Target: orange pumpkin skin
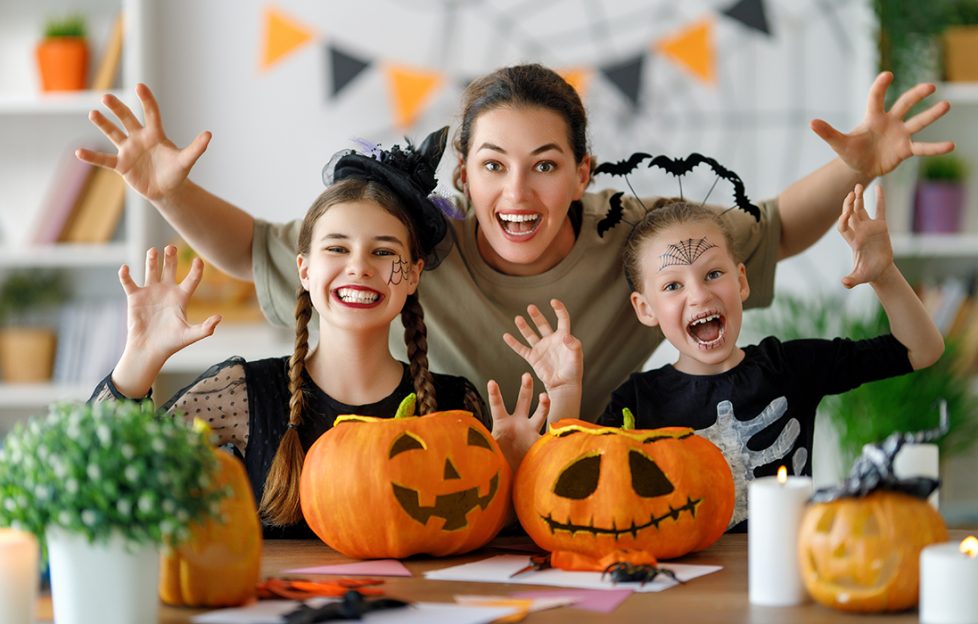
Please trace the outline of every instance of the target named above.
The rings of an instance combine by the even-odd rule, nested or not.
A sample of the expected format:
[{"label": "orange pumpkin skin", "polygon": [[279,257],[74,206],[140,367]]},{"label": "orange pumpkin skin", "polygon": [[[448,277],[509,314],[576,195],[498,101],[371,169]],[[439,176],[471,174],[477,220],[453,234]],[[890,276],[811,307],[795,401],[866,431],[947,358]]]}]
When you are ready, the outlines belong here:
[{"label": "orange pumpkin skin", "polygon": [[198,607],[217,607],[241,605],[254,597],[256,584],[260,579],[262,534],[254,497],[243,466],[238,460],[226,452],[215,450],[219,465],[215,487],[231,487],[232,494],[221,501],[220,512],[225,522],[213,518],[192,526],[191,536],[187,541],[165,553],[161,558],[159,594],[162,601],[168,605]]},{"label": "orange pumpkin skin", "polygon": [[506,460],[488,430],[468,411],[454,410],[404,418],[379,418],[355,415],[338,417],[333,426],[314,443],[306,455],[300,481],[300,499],[304,518],[312,530],[331,548],[351,558],[401,558],[416,554],[443,556],[471,551],[489,542],[504,525],[510,507],[511,473]]},{"label": "orange pumpkin skin", "polygon": [[555,423],[531,448],[517,470],[514,488],[514,505],[521,524],[534,541],[546,551],[574,551],[597,560],[616,550],[643,551],[659,559],[673,558],[711,546],[725,531],[734,509],[734,486],[731,471],[721,451],[705,438],[695,435],[692,429],[676,427],[647,430],[627,430],[599,426],[582,421],[567,419]]},{"label": "orange pumpkin skin", "polygon": [[948,540],[947,530],[939,513],[925,501],[903,493],[878,491],[862,498],[842,498],[831,502],[810,504],[804,514],[799,535],[798,551],[803,580],[810,595],[819,603],[842,611],[857,612],[901,611],[912,607],[918,603],[920,551],[927,545]]}]

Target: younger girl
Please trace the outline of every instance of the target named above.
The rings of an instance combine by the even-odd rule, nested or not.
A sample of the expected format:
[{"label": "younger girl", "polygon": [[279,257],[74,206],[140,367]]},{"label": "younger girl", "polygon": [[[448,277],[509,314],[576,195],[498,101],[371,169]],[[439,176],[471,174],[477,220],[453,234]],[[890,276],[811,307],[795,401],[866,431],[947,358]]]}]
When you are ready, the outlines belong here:
[{"label": "younger girl", "polygon": [[715,443],[724,453],[732,469],[736,488],[736,505],[731,526],[747,519],[746,483],[757,476],[772,475],[783,464],[793,474],[811,474],[811,453],[816,407],[825,395],[843,393],[864,383],[907,373],[934,364],[943,352],[943,338],[895,264],[885,220],[883,190],[878,186],[877,218],[870,218],[863,206],[863,188],[858,184],[845,200],[837,228],[854,252],[854,270],[842,280],[847,289],[866,282],[873,287],[888,317],[892,334],[866,340],[797,340],[782,342],[772,336],[744,349],[737,346],[744,301],[750,292],[744,265],[734,256],[729,233],[714,211],[674,200],[650,211],[629,236],[625,254],[625,273],[632,289],[631,302],[640,323],[660,329],[679,354],[676,363],[634,375],[615,391],[599,423],[620,426],[624,407],[635,414],[637,428],[688,426]]},{"label": "younger girl", "polygon": [[[467,409],[491,427],[478,392],[465,378],[433,374],[428,371],[426,332],[417,290],[422,268],[436,260],[434,254],[446,231],[441,213],[428,197],[435,186],[434,172],[446,141],[446,129],[428,138],[418,150],[393,148],[374,158],[348,152],[335,161],[331,183],[307,212],[299,232],[297,264],[300,283],[295,308],[295,349],[292,355],[249,362],[235,356],[215,365],[166,403],[164,409],[206,419],[222,445],[230,445],[243,460],[259,505],[267,536],[288,537],[312,535],[302,520],[298,497],[299,475],[306,450],[342,413],[392,417],[401,399],[415,391],[421,414],[440,409]],[[169,356],[212,333],[221,319],[216,315],[195,326],[186,322],[186,304],[201,279],[202,261],[195,259],[188,277],[176,283],[177,254],[173,246],[165,248],[160,271],[157,249],[147,251],[145,286],[136,286],[126,265],[118,272],[128,300],[128,336],[125,350],[113,372],[97,386],[93,399],[148,397],[151,385]],[[398,314],[404,323],[409,365],[394,359],[388,347],[389,324]],[[310,348],[308,326],[312,313],[319,314],[319,345]]]}]

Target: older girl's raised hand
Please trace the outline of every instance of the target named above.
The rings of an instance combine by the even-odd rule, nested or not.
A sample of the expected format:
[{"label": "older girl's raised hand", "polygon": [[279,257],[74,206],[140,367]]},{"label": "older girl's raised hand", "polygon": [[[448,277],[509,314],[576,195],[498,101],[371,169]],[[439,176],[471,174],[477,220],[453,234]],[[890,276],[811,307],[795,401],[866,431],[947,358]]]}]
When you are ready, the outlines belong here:
[{"label": "older girl's raised hand", "polygon": [[126,350],[136,351],[151,362],[159,362],[160,366],[172,355],[183,348],[213,333],[221,319],[220,315],[213,315],[200,324],[189,324],[186,315],[187,303],[199,284],[203,273],[203,262],[198,258],[194,258],[188,275],[180,282],[176,282],[177,262],[177,250],[172,244],[164,249],[162,267],[159,266],[157,249],[151,248],[146,252],[145,284],[140,288],[130,276],[129,266],[123,265],[119,272],[119,278],[127,297],[128,315],[128,332]]},{"label": "older girl's raised hand", "polygon": [[900,95],[889,111],[885,111],[885,94],[894,76],[889,72],[883,72],[878,75],[869,91],[865,116],[862,122],[849,133],[841,133],[825,121],[818,119],[811,121],[811,129],[828,143],[837,154],[849,167],[863,175],[867,180],[887,174],[912,155],[923,156],[943,154],[954,150],[954,143],[950,141],[928,142],[913,141],[913,135],[943,116],[950,108],[949,102],[941,101],[906,120],[902,119],[913,107],[935,91],[935,85],[925,83],[919,84]]},{"label": "older girl's raised hand", "polygon": [[884,272],[894,265],[892,246],[885,218],[885,199],[881,184],[876,184],[876,218],[871,218],[865,208],[863,194],[864,190],[861,185],[856,185],[854,191],[850,192],[844,201],[842,214],[838,222],[838,230],[852,249],[853,255],[853,268],[849,275],[842,278],[843,285],[847,288],[852,288],[859,284],[877,281]]},{"label": "older girl's raised hand", "polygon": [[492,434],[514,473],[528,450],[539,437],[541,429],[546,421],[550,406],[550,401],[547,393],[541,393],[538,398],[538,405],[532,416],[529,415],[533,386],[532,376],[528,373],[524,373],[521,378],[521,384],[515,408],[512,413],[507,411],[500,389],[495,380],[490,380],[487,385],[488,402],[493,421]]},{"label": "older girl's raised hand", "polygon": [[117,171],[134,190],[151,201],[160,201],[187,179],[190,170],[204,152],[211,137],[209,132],[200,133],[191,144],[184,148],[179,148],[166,136],[157,102],[149,88],[143,84],[138,84],[135,89],[144,110],[145,125],[141,124],[130,108],[112,94],[104,95],[102,102],[122,124],[122,129],[98,110],[90,111],[89,118],[113,144],[118,149],[115,154],[83,149],[76,150],[76,157],[85,162]]}]

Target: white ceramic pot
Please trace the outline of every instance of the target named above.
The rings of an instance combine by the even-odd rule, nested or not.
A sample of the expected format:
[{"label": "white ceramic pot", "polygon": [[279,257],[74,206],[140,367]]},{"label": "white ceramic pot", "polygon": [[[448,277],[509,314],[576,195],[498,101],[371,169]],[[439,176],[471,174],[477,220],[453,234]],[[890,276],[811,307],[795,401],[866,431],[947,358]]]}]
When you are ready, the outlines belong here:
[{"label": "white ceramic pot", "polygon": [[116,534],[106,542],[91,544],[86,537],[57,527],[48,527],[46,534],[49,555],[52,599],[55,624],[155,624],[158,620],[159,549],[156,545],[142,546],[127,550],[125,541]]}]

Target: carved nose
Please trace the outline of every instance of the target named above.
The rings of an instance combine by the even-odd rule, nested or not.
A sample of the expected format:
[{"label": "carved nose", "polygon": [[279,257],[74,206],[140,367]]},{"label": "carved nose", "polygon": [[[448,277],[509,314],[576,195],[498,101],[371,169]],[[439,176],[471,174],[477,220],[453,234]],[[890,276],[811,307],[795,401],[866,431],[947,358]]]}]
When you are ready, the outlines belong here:
[{"label": "carved nose", "polygon": [[450,460],[446,458],[444,466],[444,480],[455,479],[459,479],[461,478],[459,474],[454,466]]}]

